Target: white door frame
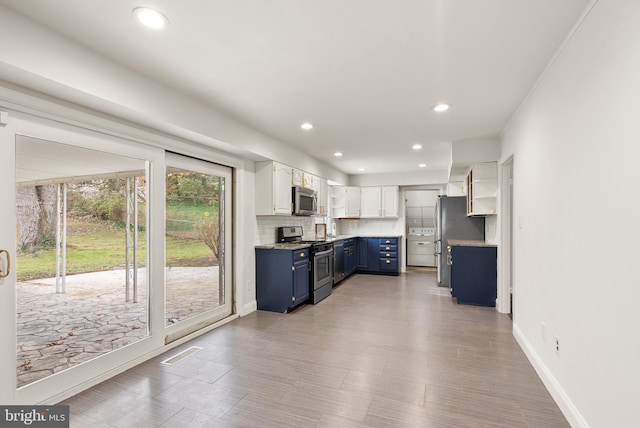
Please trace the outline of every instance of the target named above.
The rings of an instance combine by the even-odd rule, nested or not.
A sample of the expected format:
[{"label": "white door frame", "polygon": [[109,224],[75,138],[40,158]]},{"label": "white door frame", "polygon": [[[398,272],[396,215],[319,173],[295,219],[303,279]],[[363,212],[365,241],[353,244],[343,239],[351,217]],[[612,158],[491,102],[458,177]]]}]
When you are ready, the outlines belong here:
[{"label": "white door frame", "polygon": [[511,301],[510,296],[513,285],[513,215],[513,174],[514,158],[512,155],[500,165],[500,226],[500,233],[499,262],[500,260],[498,291],[498,311],[504,313],[511,313]]}]

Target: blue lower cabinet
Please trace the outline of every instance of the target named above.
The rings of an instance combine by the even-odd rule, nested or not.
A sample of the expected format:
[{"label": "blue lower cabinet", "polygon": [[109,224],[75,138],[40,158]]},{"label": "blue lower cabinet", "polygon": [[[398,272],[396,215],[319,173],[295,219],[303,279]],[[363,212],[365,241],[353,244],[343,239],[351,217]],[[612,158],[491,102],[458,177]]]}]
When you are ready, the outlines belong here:
[{"label": "blue lower cabinet", "polygon": [[456,298],[459,304],[463,304],[495,307],[497,294],[497,248],[489,246],[476,247],[472,246],[451,246],[450,259],[450,280],[452,296]]},{"label": "blue lower cabinet", "polygon": [[283,313],[308,300],[310,281],[310,267],[309,248],[299,250],[267,249],[257,248],[256,253],[256,295],[258,309]]},{"label": "blue lower cabinet", "polygon": [[368,238],[357,238],[357,264],[356,268],[359,270],[368,270],[369,265],[368,248]]},{"label": "blue lower cabinet", "polygon": [[398,271],[398,262],[397,258],[381,258],[379,262],[380,262],[380,271],[382,272],[397,273]]},{"label": "blue lower cabinet", "polygon": [[[359,246],[360,251],[364,251],[364,245],[362,242],[366,240],[367,262],[366,266],[358,266],[358,270],[364,273],[377,273],[399,275],[400,271],[398,252],[398,238],[359,238],[361,242]],[[364,256],[359,255],[360,259]]]}]

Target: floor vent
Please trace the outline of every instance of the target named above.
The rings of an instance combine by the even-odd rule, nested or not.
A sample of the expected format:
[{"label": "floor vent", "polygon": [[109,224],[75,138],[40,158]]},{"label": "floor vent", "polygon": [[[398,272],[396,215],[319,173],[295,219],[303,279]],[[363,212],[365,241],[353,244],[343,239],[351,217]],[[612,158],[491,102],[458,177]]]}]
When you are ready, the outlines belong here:
[{"label": "floor vent", "polygon": [[160,363],[162,364],[169,365],[173,365],[193,354],[201,350],[203,348],[201,347],[193,346],[165,360]]}]

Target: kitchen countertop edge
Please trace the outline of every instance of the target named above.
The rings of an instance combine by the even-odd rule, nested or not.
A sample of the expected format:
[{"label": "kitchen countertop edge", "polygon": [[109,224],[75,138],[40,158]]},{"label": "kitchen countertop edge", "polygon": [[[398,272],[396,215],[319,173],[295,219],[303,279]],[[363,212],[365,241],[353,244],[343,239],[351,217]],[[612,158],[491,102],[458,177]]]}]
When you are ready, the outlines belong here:
[{"label": "kitchen countertop edge", "polygon": [[[365,235],[340,235],[334,238],[330,238],[323,241],[317,241],[320,242],[324,242],[331,243],[343,240],[358,238],[362,237],[365,238],[401,238],[403,235],[391,235],[387,234],[381,235],[371,235],[367,234]],[[254,249],[271,249],[292,250],[296,250],[308,248],[312,245],[308,243],[296,245],[277,243],[269,244],[256,245]]]},{"label": "kitchen countertop edge", "polygon": [[447,241],[449,246],[456,246],[479,247],[496,247],[499,245],[492,243],[482,240],[465,240],[455,239],[451,239]]}]

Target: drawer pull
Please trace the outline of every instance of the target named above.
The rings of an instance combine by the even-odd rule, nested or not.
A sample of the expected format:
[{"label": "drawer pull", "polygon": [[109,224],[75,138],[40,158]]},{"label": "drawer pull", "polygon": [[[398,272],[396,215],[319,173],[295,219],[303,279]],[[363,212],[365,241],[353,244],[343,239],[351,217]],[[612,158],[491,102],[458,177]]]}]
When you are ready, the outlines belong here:
[{"label": "drawer pull", "polygon": [[300,257],[304,257],[305,255],[304,251],[303,253],[302,251],[300,254]]},{"label": "drawer pull", "polygon": [[390,247],[389,247],[384,248],[388,251],[389,249],[390,251]]},{"label": "drawer pull", "polygon": [[389,264],[392,262],[390,260],[386,260],[386,263]]},{"label": "drawer pull", "polygon": [[390,257],[390,254],[388,253],[386,253],[386,257]]},{"label": "drawer pull", "polygon": [[389,244],[390,242],[390,240],[386,240],[386,242],[384,243]]}]

